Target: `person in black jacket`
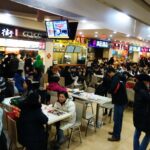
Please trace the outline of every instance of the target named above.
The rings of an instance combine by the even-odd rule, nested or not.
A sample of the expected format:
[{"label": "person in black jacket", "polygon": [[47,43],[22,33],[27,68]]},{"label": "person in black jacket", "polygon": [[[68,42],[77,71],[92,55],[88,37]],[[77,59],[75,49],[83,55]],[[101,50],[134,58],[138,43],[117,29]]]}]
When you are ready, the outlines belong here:
[{"label": "person in black jacket", "polygon": [[107,139],[110,141],[120,141],[121,135],[122,125],[123,117],[123,113],[125,108],[125,104],[126,105],[128,101],[127,99],[127,95],[125,85],[121,80],[120,74],[118,73],[116,73],[115,69],[111,67],[112,68],[108,68],[107,73],[111,79],[111,83],[109,91],[111,93],[112,97],[112,102],[114,105],[114,125],[113,132],[109,132],[110,135],[112,135],[112,137]]},{"label": "person in black jacket", "polygon": [[18,135],[18,139],[21,144],[28,150],[47,150],[47,135],[45,130],[44,125],[47,124],[48,120],[47,116],[44,115],[41,109],[41,104],[40,102],[38,93],[35,91],[34,91],[30,93],[26,100],[22,103],[20,107],[21,111],[19,119],[17,121]]},{"label": "person in black jacket", "polygon": [[[150,80],[150,76],[149,76],[145,74],[140,74],[142,75],[137,76],[137,80],[138,80],[134,88],[135,92],[134,106],[133,115],[133,119],[135,128],[134,141],[134,150],[146,150],[147,147],[150,141],[150,94],[149,90]],[[139,143],[139,139],[142,132],[146,133],[145,134],[145,137],[143,139],[141,144]]]}]

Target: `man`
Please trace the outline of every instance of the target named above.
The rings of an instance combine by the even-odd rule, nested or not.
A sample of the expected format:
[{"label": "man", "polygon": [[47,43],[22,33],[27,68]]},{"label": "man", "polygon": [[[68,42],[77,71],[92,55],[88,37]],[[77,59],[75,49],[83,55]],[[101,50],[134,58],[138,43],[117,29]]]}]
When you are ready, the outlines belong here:
[{"label": "man", "polygon": [[[150,94],[149,90],[150,80],[150,76],[149,76],[145,74],[142,74],[137,76],[137,81],[135,87],[134,86],[135,94],[134,106],[133,113],[133,120],[135,128],[134,139],[134,150],[146,150],[150,141]],[[143,138],[141,144],[139,141],[140,137],[142,133],[143,131],[145,134],[145,136]]]},{"label": "man", "polygon": [[115,69],[113,68],[108,68],[107,73],[108,75],[111,79],[111,83],[109,92],[111,93],[112,97],[112,102],[114,105],[114,125],[113,132],[109,132],[110,135],[112,135],[112,137],[107,139],[109,140],[107,141],[120,141],[121,135],[122,126],[123,114],[125,107],[125,106],[127,103],[128,102],[127,97],[126,89],[124,84],[121,80],[121,77],[119,73],[116,73]]}]

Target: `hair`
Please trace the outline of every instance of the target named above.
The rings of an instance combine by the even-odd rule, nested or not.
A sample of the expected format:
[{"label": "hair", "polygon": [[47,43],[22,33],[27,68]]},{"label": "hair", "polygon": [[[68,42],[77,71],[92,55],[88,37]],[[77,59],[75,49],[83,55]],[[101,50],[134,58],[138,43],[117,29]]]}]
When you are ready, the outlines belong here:
[{"label": "hair", "polygon": [[116,71],[113,67],[109,67],[107,70],[107,73],[111,73],[111,72],[115,73]]},{"label": "hair", "polygon": [[60,79],[59,76],[53,75],[50,80],[50,82],[57,82],[58,83]]},{"label": "hair", "polygon": [[34,92],[36,91],[32,92],[28,95],[26,102],[26,105],[30,108],[34,108],[32,109],[36,108],[40,108],[41,107],[41,103],[39,101],[39,96],[38,92]]},{"label": "hair", "polygon": [[67,100],[69,97],[69,96],[67,92],[58,92],[58,98],[59,96],[59,95],[63,94]]}]

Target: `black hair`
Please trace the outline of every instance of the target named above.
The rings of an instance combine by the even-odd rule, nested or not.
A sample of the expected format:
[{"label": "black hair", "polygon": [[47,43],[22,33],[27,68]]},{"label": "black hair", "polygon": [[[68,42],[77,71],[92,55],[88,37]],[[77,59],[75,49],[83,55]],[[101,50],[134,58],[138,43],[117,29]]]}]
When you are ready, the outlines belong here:
[{"label": "black hair", "polygon": [[50,81],[51,82],[57,82],[58,83],[60,79],[59,76],[51,76]]},{"label": "black hair", "polygon": [[67,100],[69,97],[69,96],[67,92],[58,92],[58,98],[60,94],[63,94]]},{"label": "black hair", "polygon": [[112,67],[110,67],[107,69],[107,73],[115,72],[114,73],[117,71]]}]

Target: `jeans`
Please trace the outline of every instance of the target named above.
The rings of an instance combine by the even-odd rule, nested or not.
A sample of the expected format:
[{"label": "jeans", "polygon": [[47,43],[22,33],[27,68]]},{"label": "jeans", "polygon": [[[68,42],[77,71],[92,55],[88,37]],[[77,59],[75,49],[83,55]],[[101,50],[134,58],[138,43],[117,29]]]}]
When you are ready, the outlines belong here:
[{"label": "jeans", "polygon": [[134,138],[134,150],[146,150],[147,147],[150,141],[150,135],[146,135],[145,133],[145,135],[141,143],[141,145],[139,141],[142,131],[141,130],[135,129]]},{"label": "jeans", "polygon": [[113,133],[113,137],[116,138],[120,139],[121,135],[122,125],[123,118],[123,114],[125,106],[123,105],[114,105],[114,124]]},{"label": "jeans", "polygon": [[60,129],[60,122],[58,122],[54,125],[56,125],[57,135],[57,142],[59,142],[63,140],[64,140],[65,137],[64,134],[63,130]]}]

